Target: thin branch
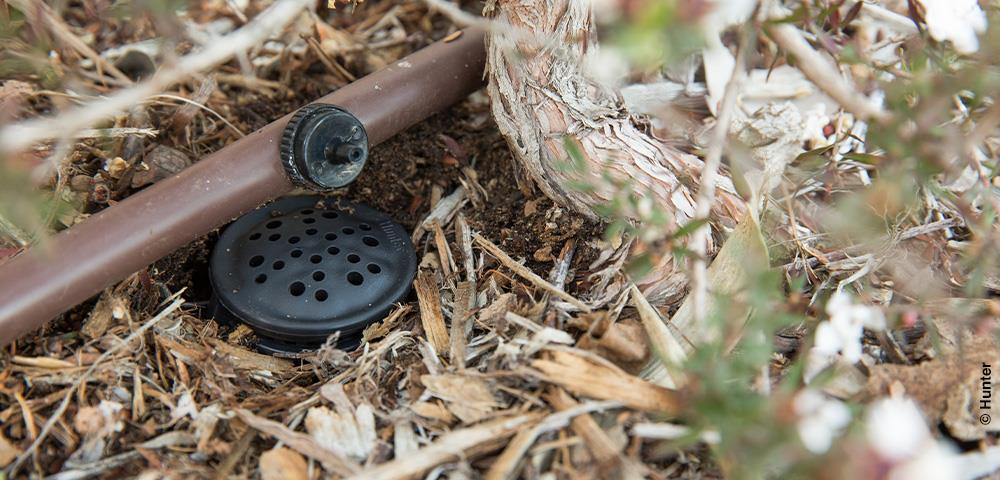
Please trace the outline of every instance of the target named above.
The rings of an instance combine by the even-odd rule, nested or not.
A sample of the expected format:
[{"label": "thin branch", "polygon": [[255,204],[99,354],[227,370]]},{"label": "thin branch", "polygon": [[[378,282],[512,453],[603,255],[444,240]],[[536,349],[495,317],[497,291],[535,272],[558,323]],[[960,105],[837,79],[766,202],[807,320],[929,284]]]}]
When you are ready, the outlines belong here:
[{"label": "thin branch", "polygon": [[797,60],[796,66],[808,79],[845,109],[861,120],[875,120],[881,123],[887,123],[891,117],[890,113],[873,103],[863,94],[859,92],[844,79],[838,68],[810,46],[808,42],[797,28],[787,23],[774,24],[768,28],[768,34],[780,47]]},{"label": "thin branch", "polygon": [[[728,134],[729,127],[735,108],[740,86],[745,75],[745,57],[748,44],[748,36],[744,33],[731,77],[724,92],[715,127],[707,151],[701,177],[695,208],[695,219],[708,218],[715,199],[716,183],[722,155]],[[708,308],[707,264],[706,259],[711,232],[711,225],[706,223],[695,230],[691,236],[690,247],[694,255],[692,278],[693,317],[696,328],[704,327]]]},{"label": "thin branch", "polygon": [[518,275],[533,284],[537,287],[566,302],[584,312],[590,312],[591,308],[581,301],[552,284],[536,274],[526,267],[516,261],[494,244],[476,232],[473,237],[474,241],[480,245],[484,250]]},{"label": "thin branch", "polygon": [[22,151],[35,144],[62,135],[69,135],[127,109],[164,90],[173,84],[199,72],[209,69],[227,60],[234,55],[258,45],[296,18],[300,12],[314,4],[311,0],[280,0],[258,15],[244,27],[209,44],[205,49],[178,59],[176,63],[159,71],[147,80],[127,89],[121,90],[100,100],[66,111],[52,117],[38,118],[7,126],[0,130],[0,154],[9,154]]},{"label": "thin branch", "polygon": [[152,128],[142,127],[112,127],[114,128],[92,129],[84,129],[77,132],[73,137],[78,139],[93,138],[116,138],[130,136],[136,136],[154,138],[159,134],[158,130]]}]

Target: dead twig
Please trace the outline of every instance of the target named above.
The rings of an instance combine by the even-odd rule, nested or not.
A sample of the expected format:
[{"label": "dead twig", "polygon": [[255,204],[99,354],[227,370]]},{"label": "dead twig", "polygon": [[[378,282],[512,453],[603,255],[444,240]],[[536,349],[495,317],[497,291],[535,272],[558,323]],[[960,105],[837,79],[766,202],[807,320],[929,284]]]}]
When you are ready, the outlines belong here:
[{"label": "dead twig", "polygon": [[394,460],[360,472],[350,478],[354,480],[386,480],[412,478],[420,475],[436,466],[460,457],[464,452],[491,441],[501,440],[536,422],[539,418],[539,414],[525,414],[514,417],[491,421],[466,429],[453,431],[444,435],[430,445],[404,457],[398,457]]},{"label": "dead twig", "polygon": [[591,413],[621,407],[620,403],[612,401],[601,401],[597,402],[588,402],[562,408],[539,422],[531,429],[522,430],[507,445],[501,455],[497,457],[486,474],[485,480],[500,480],[518,478],[518,474],[522,460],[536,440],[543,434],[561,428],[565,428],[574,417]]},{"label": "dead twig", "polygon": [[777,45],[797,60],[797,68],[803,72],[807,78],[846,110],[863,120],[874,120],[885,124],[891,119],[891,115],[886,111],[873,103],[844,80],[838,68],[811,47],[798,28],[788,23],[776,23],[768,28],[767,32]]},{"label": "dead twig", "polygon": [[95,138],[114,138],[130,136],[134,136],[151,138],[155,138],[159,133],[158,129],[149,128],[127,127],[114,127],[116,128],[94,129],[84,129],[77,132],[73,137],[78,139]]},{"label": "dead twig", "polygon": [[[575,417],[571,422],[572,430],[583,439],[600,470],[606,474],[610,474],[615,468],[622,466],[622,458],[619,450],[605,432],[589,414],[582,414]],[[562,411],[577,408],[581,405],[563,389],[556,387],[550,389],[544,398],[557,410]]]},{"label": "dead twig", "polygon": [[8,476],[14,476],[22,463],[29,457],[34,455],[41,443],[48,435],[53,427],[62,417],[71,402],[73,395],[97,368],[105,360],[129,345],[157,323],[175,312],[185,301],[181,298],[176,298],[165,309],[138,328],[122,341],[110,348],[98,357],[94,362],[74,383],[73,388],[67,390],[60,404],[45,424],[34,441],[17,459],[7,470]]},{"label": "dead twig", "polygon": [[127,89],[121,90],[100,100],[62,112],[55,116],[37,118],[6,126],[0,130],[0,154],[11,154],[21,151],[36,143],[54,138],[59,135],[69,135],[112,115],[123,111],[189,76],[213,67],[239,53],[254,47],[297,17],[300,12],[314,4],[308,0],[283,0],[276,2],[258,15],[244,27],[211,43],[204,49],[180,58],[173,64],[161,69],[150,78]]},{"label": "dead twig", "polygon": [[[709,218],[715,198],[716,184],[722,155],[729,132],[729,126],[734,112],[741,83],[745,74],[745,57],[748,43],[746,34],[741,42],[731,77],[726,87],[702,170],[695,208],[695,219]],[[691,280],[692,286],[691,294],[694,307],[694,328],[707,332],[709,327],[705,321],[708,313],[707,256],[711,240],[711,225],[706,223],[695,230],[691,237],[689,244],[694,255]]]},{"label": "dead twig", "polygon": [[56,37],[82,56],[91,60],[99,73],[104,70],[113,76],[119,82],[127,85],[132,84],[132,80],[76,36],[62,20],[55,13],[50,6],[42,2],[23,0],[14,0],[10,2],[30,19],[44,23],[52,33]]},{"label": "dead twig", "polygon": [[563,300],[584,312],[590,312],[591,308],[584,303],[544,279],[516,261],[504,252],[497,246],[477,233],[474,236],[474,241],[505,266],[521,277],[538,287],[554,296]]},{"label": "dead twig", "polygon": [[433,275],[427,272],[420,272],[414,284],[418,299],[421,321],[428,339],[438,355],[443,354],[449,350],[449,338],[441,307],[440,290],[434,279]]}]

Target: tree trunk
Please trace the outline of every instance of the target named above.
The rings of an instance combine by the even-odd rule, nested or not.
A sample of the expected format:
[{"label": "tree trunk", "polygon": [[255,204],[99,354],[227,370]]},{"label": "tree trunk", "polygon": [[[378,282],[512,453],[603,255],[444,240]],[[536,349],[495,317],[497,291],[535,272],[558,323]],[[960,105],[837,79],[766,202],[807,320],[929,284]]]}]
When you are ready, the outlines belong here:
[{"label": "tree trunk", "polygon": [[[683,225],[695,216],[695,199],[703,161],[652,137],[637,124],[638,118],[628,112],[620,94],[586,77],[583,67],[585,57],[594,53],[597,47],[592,28],[593,18],[588,0],[495,0],[487,3],[486,14],[531,34],[527,35],[490,33],[487,38],[488,86],[494,117],[525,175],[555,202],[595,218],[593,207],[608,203],[619,188],[614,183],[623,183],[670,215],[668,231]],[[685,291],[687,280],[669,254],[665,255],[639,286],[653,304],[676,301]],[[727,177],[718,189],[713,214],[716,225],[734,226],[746,210],[746,205],[735,193]],[[567,138],[579,146],[585,164],[572,169],[565,145]],[[635,212],[633,219],[641,222],[641,212]],[[578,188],[582,181],[592,188]],[[616,181],[608,183],[605,174]]]}]

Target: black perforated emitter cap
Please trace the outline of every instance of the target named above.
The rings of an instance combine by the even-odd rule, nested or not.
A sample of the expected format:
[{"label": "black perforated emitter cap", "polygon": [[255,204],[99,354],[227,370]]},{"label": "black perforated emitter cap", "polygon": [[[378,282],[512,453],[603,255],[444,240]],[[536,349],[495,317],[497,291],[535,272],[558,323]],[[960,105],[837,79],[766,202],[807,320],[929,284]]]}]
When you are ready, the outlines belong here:
[{"label": "black perforated emitter cap", "polygon": [[262,349],[273,351],[296,351],[316,347],[334,332],[340,331],[340,348],[351,348],[357,344],[364,327],[382,319],[394,303],[403,299],[410,290],[416,268],[416,256],[406,230],[385,215],[366,206],[315,196],[284,198],[241,217],[224,230],[213,252],[210,263],[210,277],[213,290],[213,308],[216,317],[244,322],[256,332]]}]

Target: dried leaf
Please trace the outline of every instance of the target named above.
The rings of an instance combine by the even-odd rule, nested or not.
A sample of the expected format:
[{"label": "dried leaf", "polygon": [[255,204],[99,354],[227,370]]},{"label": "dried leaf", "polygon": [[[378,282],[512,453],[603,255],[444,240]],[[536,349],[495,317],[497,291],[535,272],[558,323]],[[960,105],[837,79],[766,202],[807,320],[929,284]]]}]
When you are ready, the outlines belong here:
[{"label": "dried leaf", "polygon": [[655,354],[643,369],[642,378],[668,388],[675,388],[686,381],[683,371],[679,367],[686,358],[687,354],[681,339],[677,338],[660,316],[658,311],[653,308],[634,284],[630,289],[632,301],[638,312],[644,329]]},{"label": "dried leaf", "polygon": [[444,142],[446,150],[458,160],[465,161],[467,160],[468,156],[464,148],[453,138],[444,134],[439,134],[438,138]]},{"label": "dried leaf", "polygon": [[465,423],[474,423],[484,418],[499,405],[490,386],[482,379],[466,375],[450,374],[442,374],[438,375],[423,375],[419,379],[432,395],[446,401],[450,410]]},{"label": "dried leaf", "polygon": [[306,429],[319,445],[337,453],[359,461],[366,459],[375,446],[376,436],[374,414],[370,405],[362,404],[356,410],[351,411],[339,406],[333,411],[326,407],[314,407],[308,410],[305,422]]}]

